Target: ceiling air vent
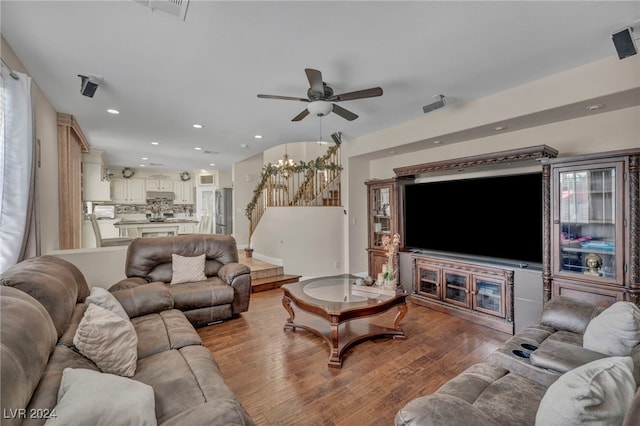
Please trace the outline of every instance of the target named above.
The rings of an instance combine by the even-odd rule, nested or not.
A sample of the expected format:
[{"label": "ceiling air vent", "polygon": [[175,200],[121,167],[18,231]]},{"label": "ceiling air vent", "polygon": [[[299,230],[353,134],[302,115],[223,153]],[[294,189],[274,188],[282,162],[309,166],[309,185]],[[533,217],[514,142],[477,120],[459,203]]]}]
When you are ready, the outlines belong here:
[{"label": "ceiling air vent", "polygon": [[134,0],[137,2],[145,6],[150,8],[154,11],[157,10],[165,12],[182,20],[185,20],[189,0]]}]

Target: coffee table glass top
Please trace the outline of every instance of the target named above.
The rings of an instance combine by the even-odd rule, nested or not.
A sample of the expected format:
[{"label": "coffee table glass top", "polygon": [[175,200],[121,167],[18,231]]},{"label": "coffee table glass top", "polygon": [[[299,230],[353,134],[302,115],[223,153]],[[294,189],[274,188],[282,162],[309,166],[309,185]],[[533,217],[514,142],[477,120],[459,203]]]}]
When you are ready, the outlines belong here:
[{"label": "coffee table glass top", "polygon": [[284,285],[298,300],[320,306],[329,311],[341,310],[359,306],[381,303],[397,297],[396,295],[389,292],[384,293],[371,288],[354,285],[357,276],[347,274],[338,276],[322,277],[308,280],[298,283]]}]

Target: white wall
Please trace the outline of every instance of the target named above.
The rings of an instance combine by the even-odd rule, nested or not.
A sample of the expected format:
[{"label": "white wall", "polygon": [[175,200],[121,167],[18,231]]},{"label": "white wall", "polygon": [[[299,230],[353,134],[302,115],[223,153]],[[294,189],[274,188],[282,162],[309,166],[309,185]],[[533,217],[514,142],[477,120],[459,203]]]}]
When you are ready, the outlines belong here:
[{"label": "white wall", "polygon": [[[234,185],[233,198],[234,213],[233,218],[233,234],[239,247],[246,247],[248,243],[249,222],[245,214],[245,209],[253,195],[253,191],[259,183],[261,176],[260,174],[264,163],[262,154],[258,154],[240,162],[234,164],[232,172]],[[271,256],[268,252],[263,254]]]},{"label": "white wall", "polygon": [[343,230],[344,215],[342,207],[314,207],[271,207],[267,209],[253,236],[252,246],[257,253],[264,254],[277,259],[283,259],[283,265],[286,273],[307,276],[316,276],[340,274],[344,272]]},{"label": "white wall", "polygon": [[66,260],[77,266],[84,275],[89,287],[99,287],[108,288],[117,282],[125,278],[125,265],[128,246],[121,246],[117,247],[110,247],[90,249],[65,250],[52,251],[48,253]]}]

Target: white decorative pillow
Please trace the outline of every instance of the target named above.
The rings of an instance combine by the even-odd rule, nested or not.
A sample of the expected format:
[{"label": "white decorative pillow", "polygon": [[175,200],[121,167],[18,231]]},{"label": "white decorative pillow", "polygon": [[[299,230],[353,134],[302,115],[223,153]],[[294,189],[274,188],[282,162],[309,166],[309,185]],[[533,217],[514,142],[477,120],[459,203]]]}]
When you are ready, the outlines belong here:
[{"label": "white decorative pillow", "polygon": [[75,334],[73,342],[77,349],[85,356],[93,361],[103,373],[110,373],[130,377],[135,375],[137,359],[137,345],[138,339],[134,328],[130,321],[122,318],[114,313],[94,304],[90,304],[87,308]]},{"label": "white decorative pillow", "polygon": [[87,306],[93,303],[116,314],[124,319],[129,320],[129,316],[128,315],[120,303],[111,292],[101,287],[92,287],[90,294],[85,300],[85,305]]},{"label": "white decorative pillow", "polygon": [[590,321],[585,331],[583,338],[583,347],[598,352],[612,356],[626,356],[630,355],[633,348],[640,343],[640,309],[634,303],[621,301],[613,304],[607,308],[597,316]]},{"label": "white decorative pillow", "polygon": [[190,282],[194,282],[206,280],[205,269],[205,265],[206,255],[204,254],[192,257],[186,257],[175,254],[172,254],[172,273],[173,271],[172,279],[170,284],[176,284]]},{"label": "white decorative pillow", "polygon": [[153,426],[157,424],[155,409],[155,401],[153,388],[143,383],[130,379],[110,374],[84,369],[64,368],[54,415],[50,417],[44,425],[51,426],[118,425],[130,425]]},{"label": "white decorative pillow", "polygon": [[541,401],[537,412],[535,426],[564,425],[594,425],[603,426],[614,425],[618,426],[622,424],[625,414],[631,405],[636,390],[636,386],[633,374],[634,365],[631,357],[610,357],[594,361],[576,368],[564,374],[548,388]]}]

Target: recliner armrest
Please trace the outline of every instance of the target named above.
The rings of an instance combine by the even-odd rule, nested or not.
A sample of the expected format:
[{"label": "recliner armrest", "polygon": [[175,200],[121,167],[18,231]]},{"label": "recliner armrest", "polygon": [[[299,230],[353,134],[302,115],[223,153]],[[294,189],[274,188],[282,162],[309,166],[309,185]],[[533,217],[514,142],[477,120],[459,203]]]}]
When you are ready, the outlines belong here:
[{"label": "recliner armrest", "polygon": [[238,263],[227,263],[221,267],[218,271],[218,276],[224,281],[228,284],[231,285],[235,278],[241,275],[246,274],[250,274],[250,268],[246,265]]},{"label": "recliner armrest", "polygon": [[173,298],[169,289],[163,282],[154,282],[148,284],[112,291],[112,293],[120,303],[131,318],[172,309],[174,305]]},{"label": "recliner armrest", "polygon": [[554,340],[547,340],[536,350],[531,352],[530,357],[530,361],[532,365],[561,373],[565,373],[575,368],[596,360],[608,357],[609,355],[604,354],[581,347],[576,345]]},{"label": "recliner armrest", "polygon": [[111,292],[132,288],[142,285],[148,284],[148,281],[143,278],[139,277],[131,277],[133,278],[128,278],[121,280],[110,287],[109,290]]},{"label": "recliner armrest", "polygon": [[546,303],[540,316],[540,324],[559,330],[568,331],[580,334],[584,334],[587,326],[590,321],[605,309],[586,302],[560,296],[556,296]]}]

